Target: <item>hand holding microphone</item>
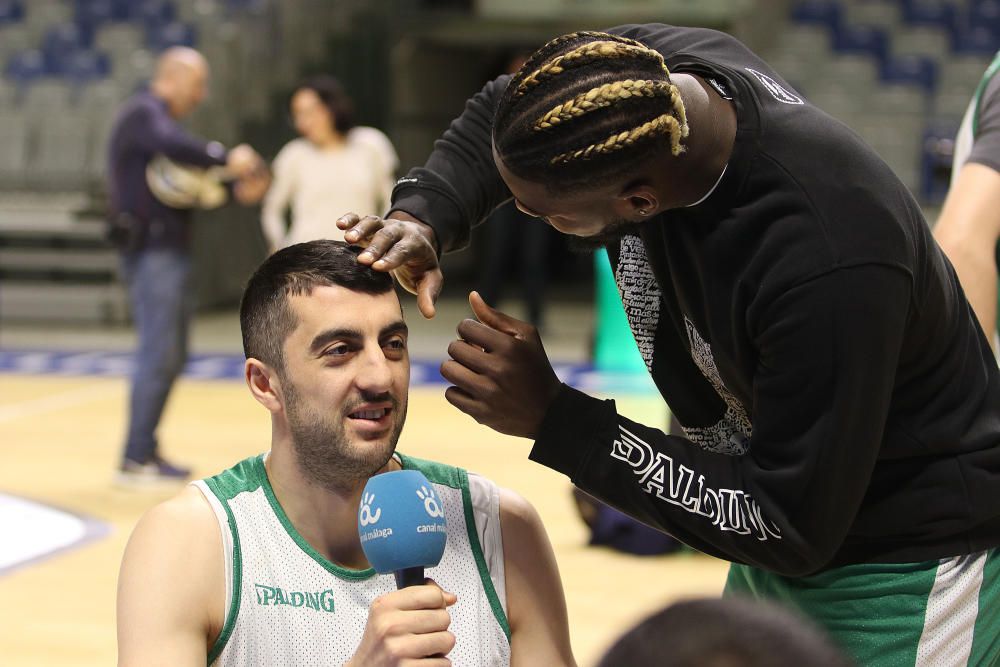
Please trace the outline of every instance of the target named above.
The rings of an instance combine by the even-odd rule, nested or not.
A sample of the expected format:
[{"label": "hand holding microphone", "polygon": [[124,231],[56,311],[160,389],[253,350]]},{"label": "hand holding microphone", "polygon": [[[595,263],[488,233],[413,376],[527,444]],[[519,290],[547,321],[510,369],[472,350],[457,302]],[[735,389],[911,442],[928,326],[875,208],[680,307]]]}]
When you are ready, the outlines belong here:
[{"label": "hand holding microphone", "polygon": [[358,517],[358,526],[362,547],[373,568],[381,574],[394,572],[398,590],[379,597],[372,604],[363,638],[349,665],[397,665],[410,660],[420,660],[419,664],[431,666],[452,664],[445,656],[454,647],[455,637],[448,630],[451,618],[447,610],[458,598],[424,579],[424,568],[438,565],[443,554],[446,542],[446,525],[442,505],[432,485],[420,471],[404,470],[376,475],[369,480],[363,492]]}]

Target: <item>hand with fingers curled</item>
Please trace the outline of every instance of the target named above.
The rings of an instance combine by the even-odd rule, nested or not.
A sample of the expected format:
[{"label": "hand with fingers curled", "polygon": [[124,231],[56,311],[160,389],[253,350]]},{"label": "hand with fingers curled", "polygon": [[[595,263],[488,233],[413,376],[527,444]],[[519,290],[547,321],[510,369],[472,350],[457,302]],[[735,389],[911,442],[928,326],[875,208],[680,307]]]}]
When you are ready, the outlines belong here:
[{"label": "hand with fingers curled", "polygon": [[439,266],[436,237],[433,228],[414,217],[400,211],[394,211],[385,218],[371,215],[361,216],[355,213],[348,213],[337,220],[337,227],[345,232],[345,241],[366,248],[359,256],[359,261],[381,271],[391,271],[399,284],[418,297],[418,307],[423,316],[429,319],[435,315],[435,303],[440,294],[443,284],[443,275]]},{"label": "hand with fingers curled", "polygon": [[457,601],[456,596],[439,588],[433,581],[427,580],[427,584],[400,589],[376,598],[371,605],[365,630],[360,644],[346,667],[395,667],[403,665],[419,665],[423,667],[445,667],[452,664],[446,656],[455,645],[455,637],[448,629],[451,619],[447,608]]},{"label": "hand with fingers curled", "polygon": [[466,319],[458,325],[459,339],[449,344],[448,353],[451,358],[442,363],[440,370],[443,377],[454,385],[446,390],[445,397],[453,405],[479,422],[501,433],[535,439],[546,412],[560,390],[561,384],[548,359],[536,328],[530,324],[516,319],[487,305],[478,292],[472,292],[469,299],[471,307],[478,320]]}]

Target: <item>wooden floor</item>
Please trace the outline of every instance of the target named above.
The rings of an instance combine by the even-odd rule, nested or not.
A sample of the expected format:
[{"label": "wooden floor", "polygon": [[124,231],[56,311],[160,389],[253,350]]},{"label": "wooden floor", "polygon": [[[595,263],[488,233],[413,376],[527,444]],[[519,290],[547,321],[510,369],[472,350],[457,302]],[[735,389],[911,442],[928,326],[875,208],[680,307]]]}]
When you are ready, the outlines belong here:
[{"label": "wooden floor", "polygon": [[[121,554],[132,527],[145,510],[168,496],[170,492],[131,492],[115,488],[111,483],[122,440],[126,387],[122,378],[44,376],[0,374],[0,492],[26,497],[107,522],[112,531],[98,540],[0,576],[0,663],[6,667],[47,665],[102,666],[115,663],[115,587]],[[527,460],[530,442],[499,435],[463,416],[444,401],[442,388],[424,387],[411,391],[409,419],[400,442],[399,451],[473,469],[526,496],[539,509],[556,551],[568,601],[573,645],[580,666],[593,665],[611,640],[645,614],[673,600],[694,595],[717,595],[722,589],[727,565],[709,557],[692,555],[640,558],[586,546],[586,531],[573,510],[568,479]],[[197,476],[208,476],[268,447],[269,417],[250,397],[243,384],[233,381],[181,380],[173,395],[160,431],[163,454],[195,465]],[[662,424],[662,405],[656,397],[619,400],[619,411],[635,419]],[[0,529],[0,541],[11,536]]]}]

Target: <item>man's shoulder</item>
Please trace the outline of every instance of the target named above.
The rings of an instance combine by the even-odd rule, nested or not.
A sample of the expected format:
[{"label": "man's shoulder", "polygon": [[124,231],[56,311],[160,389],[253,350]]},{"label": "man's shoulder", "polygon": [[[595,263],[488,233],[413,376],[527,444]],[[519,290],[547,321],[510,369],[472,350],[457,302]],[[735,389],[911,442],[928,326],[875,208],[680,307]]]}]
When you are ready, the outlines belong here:
[{"label": "man's shoulder", "polygon": [[251,456],[212,476],[199,480],[212,493],[221,501],[228,500],[245,491],[253,491],[264,485],[266,476],[263,465],[262,454]]},{"label": "man's shoulder", "polygon": [[467,485],[467,473],[464,469],[435,461],[402,454],[397,452],[398,457],[404,469],[414,469],[424,474],[431,482],[457,488]]},{"label": "man's shoulder", "polygon": [[676,54],[683,54],[703,57],[710,61],[720,57],[737,54],[741,56],[750,52],[745,44],[731,34],[710,28],[671,25],[659,23],[617,25],[607,29],[607,33],[635,40],[656,51],[668,59]]},{"label": "man's shoulder", "polygon": [[146,90],[141,90],[128,97],[122,104],[119,111],[120,115],[166,113],[163,104],[158,99]]},{"label": "man's shoulder", "polygon": [[215,530],[214,513],[202,490],[193,484],[189,484],[175,496],[153,507],[141,518],[136,527],[135,532],[143,531],[156,540],[159,535],[176,536],[180,533],[186,534],[201,534],[208,526]]}]

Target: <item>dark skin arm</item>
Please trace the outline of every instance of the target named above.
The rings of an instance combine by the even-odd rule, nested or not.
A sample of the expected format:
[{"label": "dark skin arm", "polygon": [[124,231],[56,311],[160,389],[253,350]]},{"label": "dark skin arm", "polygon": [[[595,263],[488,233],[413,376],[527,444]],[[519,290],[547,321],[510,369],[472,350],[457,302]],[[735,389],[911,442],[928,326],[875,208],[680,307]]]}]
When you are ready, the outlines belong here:
[{"label": "dark skin arm", "polygon": [[391,271],[399,283],[409,292],[416,295],[419,310],[425,318],[431,319],[435,313],[435,305],[443,286],[443,278],[438,259],[438,246],[433,229],[413,216],[401,211],[394,211],[385,218],[370,215],[362,217],[354,213],[345,214],[336,223],[339,229],[345,230],[345,241],[366,247],[359,257],[359,261],[381,271]]},{"label": "dark skin arm", "polygon": [[560,390],[561,384],[548,359],[536,328],[488,306],[476,291],[469,296],[470,305],[478,320],[468,319],[462,321],[457,328],[459,338],[448,346],[449,360],[443,362],[440,369],[443,377],[454,385],[446,390],[445,397],[453,405],[479,422],[499,432],[534,439],[550,404]]}]

